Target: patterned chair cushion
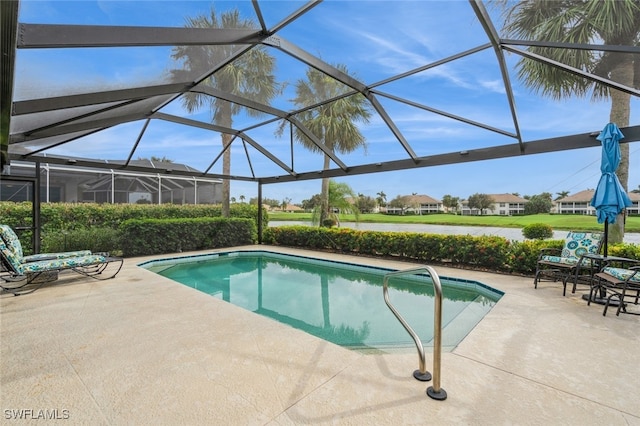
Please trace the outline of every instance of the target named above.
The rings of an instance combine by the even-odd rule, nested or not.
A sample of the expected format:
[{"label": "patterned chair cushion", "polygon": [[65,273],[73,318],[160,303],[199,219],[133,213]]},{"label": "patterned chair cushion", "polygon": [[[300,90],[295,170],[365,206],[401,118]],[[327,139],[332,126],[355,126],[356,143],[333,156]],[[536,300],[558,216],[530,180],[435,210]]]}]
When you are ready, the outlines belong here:
[{"label": "patterned chair cushion", "polygon": [[[636,271],[628,269],[611,267],[605,267],[602,271],[622,281],[626,281]],[[629,282],[638,283],[640,284],[640,271],[637,271],[636,275],[631,278]]]},{"label": "patterned chair cushion", "polygon": [[602,243],[603,233],[599,232],[572,232],[574,231],[568,233],[562,250],[561,257],[566,258],[572,258],[579,259],[582,255],[589,254],[597,254],[600,250]]},{"label": "patterned chair cushion", "polygon": [[18,257],[18,258],[22,258],[23,252],[21,244],[18,237],[9,225],[0,224],[0,237],[4,242],[8,249],[14,251],[14,255]]},{"label": "patterned chair cushion", "polygon": [[29,273],[72,268],[76,267],[89,266],[104,263],[106,259],[104,256],[98,255],[86,255],[88,256],[73,257],[58,259],[26,263],[22,264],[22,273]]},{"label": "patterned chair cushion", "polygon": [[31,262],[43,260],[48,260],[53,257],[58,258],[75,257],[88,255],[92,254],[90,250],[84,250],[53,253],[43,253],[26,256],[24,256],[20,240],[11,227],[0,223],[0,237],[4,242],[8,249],[13,251],[15,257],[19,259],[19,263]]},{"label": "patterned chair cushion", "polygon": [[579,259],[574,257],[566,257],[547,255],[543,255],[540,260],[559,264],[564,264],[574,266],[572,265],[577,265]]},{"label": "patterned chair cushion", "polygon": [[43,253],[26,256],[25,255],[22,259],[24,263],[45,260],[51,260],[51,257],[59,258],[76,257],[91,255],[92,254],[90,250],[79,250],[75,251],[56,253]]},{"label": "patterned chair cushion", "polygon": [[10,268],[14,270],[14,272],[18,274],[22,274],[21,261],[21,257],[18,257],[13,249],[11,249],[7,246],[2,238],[0,238],[0,251],[5,259],[8,263]]}]

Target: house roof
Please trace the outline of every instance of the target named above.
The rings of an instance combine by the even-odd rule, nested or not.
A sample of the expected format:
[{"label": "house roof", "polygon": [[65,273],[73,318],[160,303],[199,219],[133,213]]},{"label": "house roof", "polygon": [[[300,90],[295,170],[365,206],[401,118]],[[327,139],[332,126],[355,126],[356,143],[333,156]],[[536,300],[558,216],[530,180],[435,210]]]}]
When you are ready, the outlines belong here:
[{"label": "house roof", "polygon": [[414,204],[418,204],[422,205],[429,204],[440,204],[443,202],[442,201],[434,198],[427,195],[421,194],[417,194],[415,195],[409,195],[405,196],[409,202],[409,203]]},{"label": "house roof", "polygon": [[585,202],[590,201],[593,197],[595,190],[593,189],[587,189],[560,199],[556,200],[556,203]]},{"label": "house roof", "polygon": [[487,194],[495,201],[493,202],[502,203],[524,203],[528,202],[528,200],[519,196],[513,194],[505,193],[503,194]]},{"label": "house roof", "polygon": [[[228,9],[244,8],[255,25],[254,29],[183,28],[185,16],[177,17],[167,1],[150,16],[135,16],[146,23],[132,27],[126,4],[143,4],[148,2],[124,2],[99,18],[91,17],[69,24],[64,9],[47,15],[43,22],[22,22],[18,0],[4,0],[0,2],[2,25],[0,40],[2,72],[0,78],[2,161],[9,159],[67,164],[68,156],[59,149],[81,146],[94,155],[74,165],[107,169],[113,166],[102,159],[115,142],[127,146],[117,161],[121,169],[271,183],[335,177],[434,166],[600,146],[594,135],[605,125],[584,123],[577,133],[569,136],[561,125],[549,139],[538,139],[525,113],[516,109],[519,94],[509,76],[517,74],[509,57],[531,59],[542,66],[557,67],[594,83],[598,90],[614,88],[639,98],[640,91],[619,82],[529,52],[532,46],[568,50],[581,49],[609,57],[640,53],[640,47],[564,43],[554,40],[536,42],[507,39],[499,19],[488,12],[481,0],[471,0],[450,20],[443,2],[393,2],[393,7],[404,7],[410,15],[430,17],[430,24],[399,19],[374,22],[358,19],[361,8],[389,7],[390,2],[352,1],[346,13],[343,2],[276,2],[263,0],[223,2]],[[291,91],[284,91],[269,105],[203,84],[229,64],[247,59],[258,48],[265,50],[294,75],[282,84],[304,79],[309,66],[341,84],[344,93],[301,108],[291,102]],[[361,94],[371,108],[373,126],[361,126],[364,136],[381,142],[369,147],[369,156],[337,154],[300,122],[300,114],[339,101],[350,94]],[[415,62],[411,70],[369,65],[397,54],[394,43],[378,43],[374,52],[356,52],[346,49],[325,60],[322,53],[340,40],[331,39],[333,24],[351,28],[350,37],[370,40],[379,24],[397,32],[399,45],[416,38],[441,40],[435,49],[422,42],[405,53]],[[187,146],[210,165],[204,171],[176,170],[173,164],[163,164],[164,169],[131,161],[143,144],[162,157],[164,144],[154,138],[160,133],[168,144],[186,127],[202,130],[202,139]],[[179,106],[186,95],[196,94],[211,100],[224,100],[251,113],[225,127],[211,123],[211,116],[194,116]],[[434,76],[478,72],[465,61],[479,57],[485,62],[482,79],[491,85],[470,84],[467,96],[450,96],[445,103],[435,103],[432,94],[437,90],[451,90],[451,82]],[[188,46],[194,51],[217,50],[226,55],[219,64],[193,60],[207,67],[176,74],[167,73],[173,47]],[[420,118],[423,127],[437,119],[439,129],[446,120],[447,127],[473,136],[452,145],[426,131],[417,137],[412,124],[400,119],[409,115]],[[316,150],[293,149],[293,143],[273,144],[274,131],[280,122],[308,137]],[[471,114],[468,104],[478,97],[494,96],[502,114]],[[115,77],[97,74],[95,65],[115,57],[127,59]],[[325,171],[298,159],[311,155],[329,155],[332,167]],[[640,140],[640,125],[621,129],[626,143]],[[125,139],[111,140],[109,131],[125,126],[133,129]],[[219,159],[227,148],[232,152],[231,172],[223,171]],[[149,62],[147,52],[166,50],[166,61]],[[336,64],[345,64],[350,71],[367,73],[366,77],[355,77],[342,71]],[[231,147],[222,148],[219,141],[222,134],[232,135]],[[400,82],[412,82],[411,94],[398,89]],[[319,11],[330,11],[336,19],[320,19]],[[274,146],[292,146],[289,153],[276,152]],[[54,2],[57,7],[77,7],[73,2]],[[461,43],[446,43],[449,38],[469,37]],[[209,2],[192,2],[203,4],[201,14],[209,14]],[[35,57],[40,67],[28,66]],[[157,27],[156,21],[175,24]],[[285,139],[296,133],[287,129]],[[69,76],[52,80],[53,75]]]},{"label": "house roof", "polygon": [[[594,195],[595,191],[594,189],[587,189],[555,201],[557,203],[587,202],[591,201]],[[629,197],[632,202],[636,202],[640,201],[640,193],[628,192],[627,193]]]},{"label": "house roof", "polygon": [[283,210],[294,211],[301,211],[304,210],[300,207],[296,205],[292,204],[287,204],[285,209]]}]

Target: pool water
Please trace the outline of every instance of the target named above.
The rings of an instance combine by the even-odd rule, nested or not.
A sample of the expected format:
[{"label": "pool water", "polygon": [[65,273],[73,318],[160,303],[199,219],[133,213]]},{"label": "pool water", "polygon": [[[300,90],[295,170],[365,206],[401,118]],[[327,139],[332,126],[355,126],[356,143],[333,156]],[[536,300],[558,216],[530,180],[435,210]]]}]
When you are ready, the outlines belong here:
[{"label": "pool water", "polygon": [[[289,325],[336,344],[353,349],[377,349],[381,350],[414,346],[413,340],[385,304],[383,297],[383,276],[393,270],[263,251],[237,251],[150,261],[138,265],[163,276],[248,310]],[[442,322],[443,327],[442,342],[444,351],[455,347],[491,309],[503,293],[475,281],[440,277],[443,289]],[[427,275],[409,275],[389,279],[389,299],[420,337],[425,346],[433,346],[433,283]]]}]

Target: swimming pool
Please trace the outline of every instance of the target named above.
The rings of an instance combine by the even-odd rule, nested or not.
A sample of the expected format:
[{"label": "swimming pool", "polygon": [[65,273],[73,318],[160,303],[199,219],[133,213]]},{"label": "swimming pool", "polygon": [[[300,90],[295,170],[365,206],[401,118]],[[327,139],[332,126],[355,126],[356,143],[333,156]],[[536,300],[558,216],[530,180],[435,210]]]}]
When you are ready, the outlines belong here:
[{"label": "swimming pool", "polygon": [[[232,251],[148,261],[138,265],[160,275],[248,310],[289,325],[344,347],[361,350],[372,349],[385,351],[396,348],[415,347],[412,339],[384,303],[382,288],[384,275],[394,270],[264,251]],[[440,276],[443,289],[442,322],[443,327],[442,342],[444,351],[453,349],[492,308],[504,293],[478,282]],[[389,283],[389,295],[393,304],[417,333],[425,346],[433,346],[433,286],[429,276],[413,275],[390,278]]]}]

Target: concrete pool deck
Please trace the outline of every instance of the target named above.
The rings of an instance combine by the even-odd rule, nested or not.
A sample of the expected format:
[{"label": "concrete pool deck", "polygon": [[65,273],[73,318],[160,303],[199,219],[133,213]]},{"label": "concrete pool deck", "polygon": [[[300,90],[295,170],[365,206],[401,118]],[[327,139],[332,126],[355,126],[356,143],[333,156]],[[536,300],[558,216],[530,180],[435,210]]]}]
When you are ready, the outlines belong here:
[{"label": "concrete pool deck", "polygon": [[[439,275],[473,279],[506,292],[499,302],[454,351],[442,353],[442,388],[449,394],[446,401],[434,401],[424,394],[430,383],[417,382],[411,374],[419,365],[416,351],[377,355],[361,354],[335,345],[164,278],[135,265],[143,261],[175,255],[125,259],[124,268],[114,280],[96,281],[64,273],[56,285],[46,286],[32,294],[16,297],[6,293],[0,296],[1,375],[0,380],[0,417],[4,424],[26,424],[15,417],[31,419],[33,424],[45,424],[41,416],[57,417],[60,424],[122,425],[127,424],[227,424],[231,425],[370,424],[511,424],[640,425],[638,358],[640,351],[640,317],[631,315],[615,316],[615,310],[603,318],[601,305],[587,306],[580,293],[563,297],[561,284],[544,281],[534,290],[531,278],[437,267]],[[409,263],[266,246],[253,246],[233,249],[261,249],[401,269],[417,266]],[[432,371],[432,352],[427,348],[427,368]]]}]

